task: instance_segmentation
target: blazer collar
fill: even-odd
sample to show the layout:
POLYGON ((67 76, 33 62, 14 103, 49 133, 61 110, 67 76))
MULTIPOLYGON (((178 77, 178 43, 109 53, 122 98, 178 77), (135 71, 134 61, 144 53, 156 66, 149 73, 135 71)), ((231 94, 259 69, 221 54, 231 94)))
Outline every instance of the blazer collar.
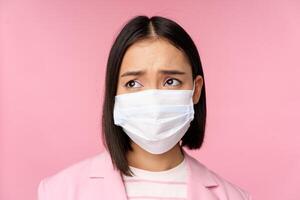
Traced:
MULTIPOLYGON (((188 174, 187 172, 188 178, 187 182, 188 186, 188 199, 196 199, 205 198, 211 200, 215 200, 217 199, 214 194, 210 192, 210 188, 219 186, 218 185, 217 181, 214 177, 211 171, 204 165, 199 161, 194 158, 187 153, 185 149, 182 148, 185 158, 187 162, 188 174)), ((109 153, 106 149, 102 152, 95 156, 92 160, 91 167, 89 173, 89 177, 95 179, 103 179, 114 185, 118 183, 121 188, 123 184, 122 177, 117 169, 113 166, 111 158, 109 153)), ((125 197, 125 190, 123 186, 122 192, 125 197)))

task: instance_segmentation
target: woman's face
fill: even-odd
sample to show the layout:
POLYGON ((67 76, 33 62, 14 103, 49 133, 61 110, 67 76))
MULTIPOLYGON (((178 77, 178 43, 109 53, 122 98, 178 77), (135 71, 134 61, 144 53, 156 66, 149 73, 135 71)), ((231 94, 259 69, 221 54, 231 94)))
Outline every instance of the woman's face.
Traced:
MULTIPOLYGON (((182 52, 175 47, 166 40, 164 39, 151 39, 153 38, 139 41, 135 43, 130 47, 127 50, 123 58, 118 79, 117 95, 127 93, 135 92, 150 89, 189 89, 193 89, 192 69, 187 59, 182 52)), ((199 101, 203 81, 202 77, 198 75, 195 81, 195 91, 193 97, 194 105, 199 101)))

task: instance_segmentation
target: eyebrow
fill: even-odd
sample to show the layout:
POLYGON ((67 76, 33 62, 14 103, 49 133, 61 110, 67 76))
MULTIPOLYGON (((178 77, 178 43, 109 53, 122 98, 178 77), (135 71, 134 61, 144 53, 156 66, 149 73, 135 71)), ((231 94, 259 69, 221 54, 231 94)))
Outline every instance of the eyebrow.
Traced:
MULTIPOLYGON (((182 75, 186 74, 185 72, 177 70, 159 70, 159 73, 167 75, 182 75)), ((128 71, 122 74, 121 77, 128 76, 137 76, 145 74, 145 71, 141 71, 141 70, 139 71, 128 71)))

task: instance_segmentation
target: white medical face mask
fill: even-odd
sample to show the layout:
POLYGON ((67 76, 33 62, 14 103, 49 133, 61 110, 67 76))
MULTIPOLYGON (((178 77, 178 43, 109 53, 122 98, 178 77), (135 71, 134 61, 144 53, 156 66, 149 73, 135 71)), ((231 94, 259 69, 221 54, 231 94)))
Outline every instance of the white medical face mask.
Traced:
POLYGON ((179 142, 189 128, 191 122, 194 118, 194 112, 193 101, 192 99, 195 86, 194 85, 192 90, 175 90, 151 89, 130 93, 122 94, 115 96, 115 101, 113 117, 114 117, 114 124, 122 127, 125 133, 138 145, 145 150, 153 154, 161 154, 169 150, 179 142))

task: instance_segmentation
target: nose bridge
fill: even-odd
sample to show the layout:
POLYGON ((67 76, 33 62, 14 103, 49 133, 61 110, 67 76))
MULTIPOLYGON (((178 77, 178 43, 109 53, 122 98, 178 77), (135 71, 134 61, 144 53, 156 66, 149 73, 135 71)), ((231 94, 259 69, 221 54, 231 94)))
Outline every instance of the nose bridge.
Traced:
POLYGON ((147 89, 161 89, 161 88, 158 78, 151 78, 148 82, 147 89))
POLYGON ((158 73, 156 69, 151 69, 148 71, 147 84, 145 89, 161 89, 161 85, 162 86, 160 82, 160 78, 158 73))

